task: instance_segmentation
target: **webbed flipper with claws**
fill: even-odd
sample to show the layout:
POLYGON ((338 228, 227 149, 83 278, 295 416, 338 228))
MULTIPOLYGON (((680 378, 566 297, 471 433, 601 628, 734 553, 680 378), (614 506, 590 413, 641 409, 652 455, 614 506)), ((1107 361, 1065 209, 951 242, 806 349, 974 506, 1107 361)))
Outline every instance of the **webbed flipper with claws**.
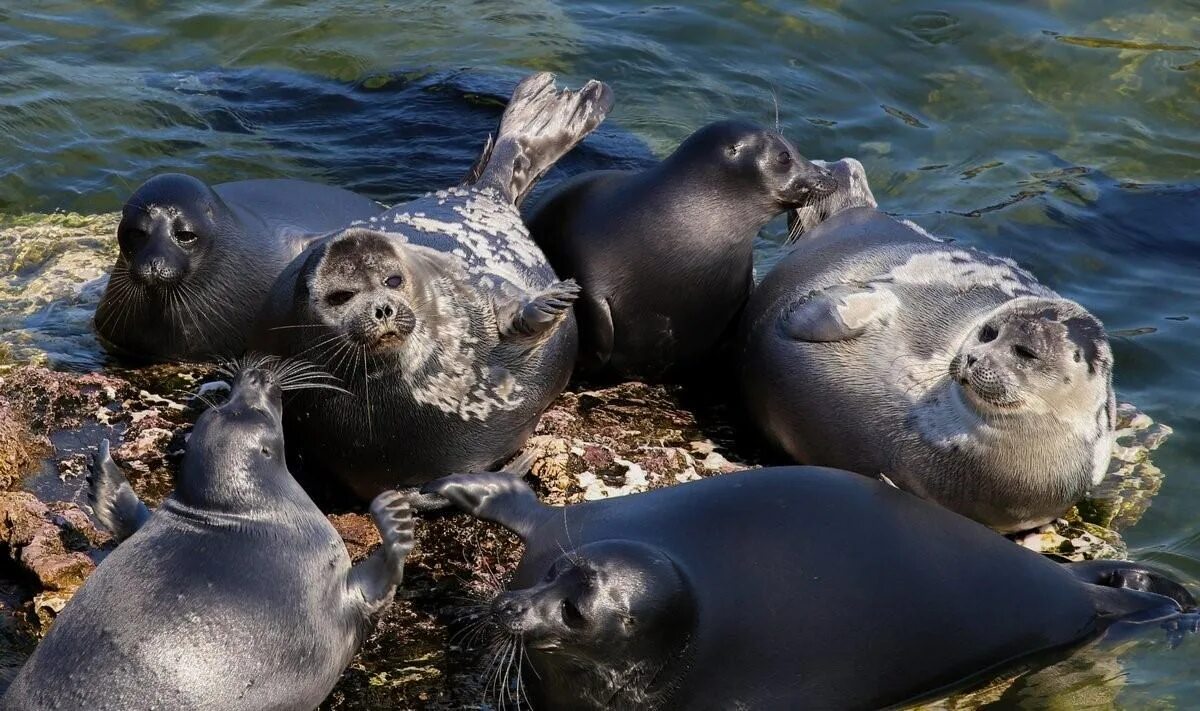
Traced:
POLYGON ((573 280, 557 281, 540 293, 523 298, 517 298, 497 303, 495 308, 500 335, 504 338, 522 338, 531 339, 541 336, 560 321, 580 294, 580 286, 573 280))
POLYGON ((528 469, 534 457, 528 452, 513 460, 505 469, 495 472, 453 475, 429 483, 422 488, 422 493, 441 496, 460 509, 479 518, 497 523, 524 537, 529 535, 553 510, 539 501, 532 490, 521 477, 528 469))
POLYGON ((373 616, 389 604, 403 579, 405 560, 415 544, 413 512, 407 496, 401 492, 390 490, 378 495, 371 503, 370 512, 382 539, 382 545, 369 556, 351 569, 347 582, 352 598, 362 603, 366 608, 368 617, 373 616))

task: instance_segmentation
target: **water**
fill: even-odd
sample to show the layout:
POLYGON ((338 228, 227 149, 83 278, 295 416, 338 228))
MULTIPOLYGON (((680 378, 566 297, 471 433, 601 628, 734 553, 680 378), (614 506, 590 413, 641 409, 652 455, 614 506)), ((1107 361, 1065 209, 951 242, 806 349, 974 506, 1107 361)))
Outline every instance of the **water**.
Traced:
MULTIPOLYGON (((558 174, 613 163, 630 167, 661 154, 708 120, 737 116, 773 123, 777 96, 781 127, 810 157, 862 159, 881 205, 932 230, 1019 260, 1050 285, 1096 312, 1114 333, 1118 394, 1177 431, 1155 458, 1167 481, 1144 520, 1125 534, 1135 557, 1164 564, 1192 581, 1200 581, 1200 477, 1200 358, 1200 233, 1200 1, 1054 0, 996 3, 945 0, 936 5, 867 0, 700 2, 683 6, 629 2, 270 2, 72 2, 48 0, 0 7, 0 215, 56 211, 113 212, 132 188, 157 171, 184 170, 211 182, 254 177, 294 177, 333 182, 390 203, 453 182, 466 170, 497 116, 496 99, 524 71, 550 69, 572 85, 594 76, 612 84, 619 102, 604 133, 558 174)), ((1200 662, 1200 639, 1174 649, 1149 641, 1122 653, 1123 672, 1103 667, 1084 686, 1124 676, 1117 706, 1185 709, 1200 704, 1193 671, 1200 662)), ((3 326, 50 333, 65 367, 87 367, 99 362, 92 341, 82 337, 65 354, 52 315, 40 310, 33 320, 3 326)), ((760 243, 760 268, 770 268, 781 228, 775 224, 760 243)))

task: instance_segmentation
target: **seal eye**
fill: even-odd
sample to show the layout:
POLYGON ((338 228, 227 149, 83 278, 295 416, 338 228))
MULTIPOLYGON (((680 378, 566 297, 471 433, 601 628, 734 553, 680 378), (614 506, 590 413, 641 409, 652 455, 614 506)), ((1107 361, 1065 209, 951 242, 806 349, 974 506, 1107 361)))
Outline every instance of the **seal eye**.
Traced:
POLYGON ((1018 344, 1013 346, 1012 351, 1019 357, 1026 360, 1038 360, 1039 356, 1031 348, 1018 344))
POLYGON ((792 161, 791 155, 789 151, 784 150, 779 153, 778 158, 779 163, 783 165, 789 165, 792 161))
POLYGON ((996 339, 998 335, 997 329, 994 327, 989 325, 982 328, 979 334, 979 341, 982 343, 987 343, 996 339))
POLYGON ((355 292, 342 290, 331 292, 326 297, 326 302, 332 306, 338 306, 343 305, 355 296, 355 292))
POLYGON ((737 156, 739 149, 739 147, 736 143, 727 147, 726 151, 728 156, 733 157, 737 156))
POLYGON ((388 288, 393 289, 400 287, 403 283, 403 278, 398 275, 393 275, 388 278, 384 281, 384 285, 388 288))
POLYGON ((176 241, 180 244, 189 244, 195 242, 198 237, 194 232, 188 231, 177 231, 175 234, 176 241))
POLYGON ((266 458, 270 459, 272 455, 269 449, 265 447, 264 446, 261 450, 262 455, 266 458))
POLYGON ((568 627, 577 628, 583 627, 586 621, 584 617, 577 607, 569 599, 563 599, 561 606, 561 612, 563 621, 568 627))
POLYGON ((1079 350, 1076 350, 1073 356, 1074 362, 1080 362, 1081 360, 1081 354, 1079 350))

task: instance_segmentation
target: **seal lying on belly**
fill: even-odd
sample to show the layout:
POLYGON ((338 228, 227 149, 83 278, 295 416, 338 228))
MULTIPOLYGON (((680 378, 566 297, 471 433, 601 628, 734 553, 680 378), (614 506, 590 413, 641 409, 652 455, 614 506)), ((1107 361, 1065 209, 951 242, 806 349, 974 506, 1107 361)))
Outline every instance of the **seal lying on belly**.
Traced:
POLYGON ((1158 621, 1195 606, 1184 588, 1168 579, 1154 585, 1173 597, 1090 583, 1160 575, 1127 562, 1073 570, 1012 543, 968 519, 866 477, 816 467, 781 467, 726 475, 633 495, 558 508, 541 504, 523 480, 507 472, 447 477, 424 487, 466 511, 515 531, 527 546, 510 587, 481 610, 497 633, 502 662, 527 659, 527 669, 502 671, 506 679, 519 678, 534 707, 582 709, 876 709, 898 705, 979 681, 1010 666, 1094 638, 1117 620, 1158 621))
POLYGON ((408 500, 396 492, 380 494, 370 508, 384 545, 354 567, 337 532, 284 467, 280 384, 270 369, 251 368, 239 373, 228 402, 203 414, 191 436, 174 491, 153 514, 138 500, 104 448, 92 475, 93 505, 98 518, 123 540, 76 593, 11 685, 0 707, 28 711, 36 709, 312 709, 326 697, 402 581, 404 561, 413 544, 413 524, 408 500))
POLYGON ((1060 297, 1010 260, 932 238, 919 228, 867 207, 840 212, 807 234, 761 283, 747 306, 741 327, 740 369, 746 408, 764 435, 801 463, 835 466, 871 476, 883 474, 899 486, 1004 532, 1039 526, 1064 512, 1106 474, 1113 438, 1112 355, 1102 323, 1080 305, 1060 297))
POLYGON ((779 133, 748 122, 721 121, 697 130, 661 163, 643 172, 593 171, 568 180, 551 190, 529 214, 530 232, 560 276, 577 279, 583 291, 578 306, 581 368, 620 376, 656 379, 710 357, 732 326, 753 285, 753 242, 760 229, 775 216, 832 192, 836 186, 829 173, 803 158, 795 147, 779 133))
POLYGON ((293 262, 274 285, 257 328, 256 348, 283 356, 301 355, 339 376, 356 398, 305 390, 288 404, 289 436, 305 472, 332 473, 364 500, 392 486, 418 484, 448 473, 486 469, 517 451, 532 431, 540 415, 568 381, 577 351, 577 329, 570 309, 579 287, 558 279, 522 223, 516 206, 540 176, 603 120, 613 101, 608 87, 593 80, 578 92, 555 92, 553 75, 542 73, 522 80, 503 116, 496 141, 490 142, 464 184, 393 208, 361 228, 348 229, 324 239, 293 262))
POLYGON ((105 346, 120 355, 143 360, 190 360, 240 356, 265 294, 286 265, 316 237, 384 211, 376 202, 345 190, 296 180, 250 180, 209 186, 189 175, 165 174, 154 177, 138 188, 125 204, 117 233, 120 251, 93 322, 105 346))

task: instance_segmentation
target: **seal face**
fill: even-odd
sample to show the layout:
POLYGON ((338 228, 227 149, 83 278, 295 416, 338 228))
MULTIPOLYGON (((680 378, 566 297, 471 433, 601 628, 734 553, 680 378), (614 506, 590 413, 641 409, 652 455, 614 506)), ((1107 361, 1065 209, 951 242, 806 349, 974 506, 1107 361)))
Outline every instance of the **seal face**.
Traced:
POLYGON ((977 523, 880 482, 841 471, 812 467, 779 467, 725 475, 638 494, 558 508, 543 505, 514 471, 446 477, 423 488, 478 517, 499 523, 520 535, 526 548, 510 587, 481 609, 499 636, 494 663, 501 678, 518 681, 504 702, 527 697, 534 707, 584 709, 893 708, 959 687, 1095 637, 1116 621, 1160 622, 1196 606, 1190 595, 1160 574, 1126 562, 1064 566, 1010 542, 977 523), (887 580, 887 595, 879 595, 879 580, 887 580))
POLYGON ((495 144, 489 142, 464 184, 397 206, 359 226, 330 235, 293 261, 275 283, 256 329, 255 347, 282 356, 304 356, 340 376, 355 398, 303 391, 288 406, 289 440, 300 444, 295 453, 305 469, 332 474, 364 500, 391 486, 417 484, 450 472, 487 469, 518 450, 551 400, 565 387, 574 363, 578 340, 571 305, 579 291, 575 282, 559 280, 523 225, 517 206, 539 176, 602 121, 612 103, 606 86, 593 81, 577 92, 556 92, 551 74, 538 74, 520 83, 503 117, 495 144))
POLYGON ((747 408, 762 432, 799 462, 841 467, 871 476, 885 474, 894 484, 1001 530, 1020 530, 1043 524, 1066 510, 1105 475, 1112 445, 1115 402, 1111 384, 1112 356, 1102 323, 1082 307, 1057 295, 1011 261, 932 238, 925 231, 869 208, 854 208, 839 213, 806 234, 760 285, 748 304, 741 328, 741 377, 747 408))
POLYGON ((209 186, 188 175, 164 174, 151 179, 137 189, 124 206, 117 234, 120 251, 95 317, 95 328, 107 347, 121 355, 143 360, 198 359, 241 356, 257 311, 277 275, 315 236, 383 212, 377 203, 344 190, 292 180, 252 180, 209 186))
POLYGON ((595 171, 578 176, 551 190, 528 215, 531 232, 559 275, 576 279, 583 290, 579 306, 582 368, 628 377, 659 378, 699 362, 714 352, 750 293, 753 281, 753 239, 768 221, 787 210, 798 208, 834 191, 836 184, 828 171, 807 160, 781 134, 747 122, 721 121, 697 130, 661 163, 643 172, 595 171))
POLYGON ((285 469, 281 414, 282 381, 277 370, 254 365, 239 374, 228 402, 202 415, 189 441, 175 490, 152 515, 138 499, 104 447, 90 478, 96 516, 123 539, 56 618, 54 626, 19 673, 0 704, 5 709, 118 708, 227 709, 314 708, 325 698, 401 581, 404 561, 413 544, 413 524, 408 500, 394 491, 382 494, 370 508, 384 545, 354 567, 337 532, 285 469))

